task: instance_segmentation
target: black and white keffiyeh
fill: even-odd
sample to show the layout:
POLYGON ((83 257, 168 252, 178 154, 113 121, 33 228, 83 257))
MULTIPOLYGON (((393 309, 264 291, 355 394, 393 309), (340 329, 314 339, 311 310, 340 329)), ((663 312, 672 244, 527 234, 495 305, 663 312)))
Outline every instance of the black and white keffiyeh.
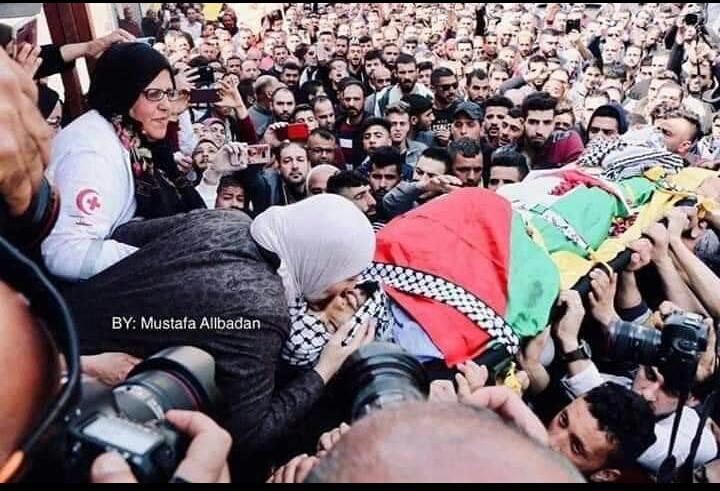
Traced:
MULTIPOLYGON (((298 367, 313 366, 319 358, 322 351, 333 335, 324 322, 308 311, 308 304, 303 299, 299 299, 289 307, 291 323, 290 335, 281 352, 281 358, 290 365, 298 367)), ((352 317, 351 321, 354 325, 348 337, 349 339, 354 335, 355 329, 368 319, 375 319, 376 323, 375 341, 392 342, 391 315, 389 311, 388 300, 381 288, 377 288, 367 300, 352 317)))
POLYGON ((415 295, 433 300, 453 308, 466 317, 480 328, 484 330, 497 342, 503 345, 509 353, 514 356, 519 348, 519 339, 509 324, 493 309, 474 294, 455 284, 443 278, 407 267, 375 262, 363 273, 363 277, 369 278, 394 288, 401 292, 415 295))
POLYGON ((620 137, 612 140, 601 139, 590 142, 578 162, 578 166, 586 168, 599 168, 604 169, 602 177, 609 180, 617 181, 642 176, 647 170, 657 167, 661 167, 669 174, 675 174, 684 167, 683 158, 666 150, 661 135, 652 129, 643 130, 631 131, 620 137))

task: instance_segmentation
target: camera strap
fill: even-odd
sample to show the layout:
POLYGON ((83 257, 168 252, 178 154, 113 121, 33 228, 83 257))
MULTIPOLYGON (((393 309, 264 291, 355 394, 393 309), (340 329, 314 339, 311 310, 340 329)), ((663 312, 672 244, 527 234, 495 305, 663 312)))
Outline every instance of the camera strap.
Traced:
POLYGON ((684 391, 681 395, 678 402, 678 406, 675 413, 668 452, 667 456, 660 467, 657 478, 657 483, 669 483, 673 482, 677 465, 676 459, 673 452, 680 423, 684 409, 686 403, 689 395, 689 391, 684 391))

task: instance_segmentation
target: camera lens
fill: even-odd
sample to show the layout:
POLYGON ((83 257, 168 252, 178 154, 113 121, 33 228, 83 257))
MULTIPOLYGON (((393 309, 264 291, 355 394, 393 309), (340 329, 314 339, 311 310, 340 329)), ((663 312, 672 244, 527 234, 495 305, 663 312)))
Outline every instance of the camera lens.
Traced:
POLYGON ((346 388, 348 399, 352 399, 351 410, 351 420, 355 421, 375 410, 396 406, 406 402, 426 399, 428 390, 428 380, 423 368, 416 359, 394 344, 384 343, 372 343, 357 350, 344 364, 339 379, 339 386, 346 388))
POLYGON ((689 26, 695 26, 698 22, 698 14, 694 14, 690 13, 692 14, 687 14, 684 19, 684 23, 689 26))
POLYGON ((215 367, 213 358, 207 353, 197 348, 187 346, 166 349, 147 359, 135 367, 129 375, 126 381, 112 390, 117 408, 120 412, 136 422, 143 422, 164 418, 164 413, 173 409, 190 410, 210 413, 219 400, 219 393, 214 383, 215 367))
POLYGON ((662 335, 660 331, 652 328, 648 328, 629 322, 618 322, 608 336, 608 347, 607 354, 610 359, 620 362, 630 362, 638 364, 651 365, 657 365, 657 359, 662 342, 662 335))

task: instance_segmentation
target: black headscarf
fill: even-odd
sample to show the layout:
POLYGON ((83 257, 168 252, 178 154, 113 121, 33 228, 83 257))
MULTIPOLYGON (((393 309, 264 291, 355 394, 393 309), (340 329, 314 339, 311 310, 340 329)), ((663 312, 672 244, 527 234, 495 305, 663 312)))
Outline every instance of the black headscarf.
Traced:
POLYGON ((141 174, 135 172, 135 194, 137 205, 137 215, 146 218, 158 218, 205 207, 203 200, 177 168, 173 156, 172 147, 167 138, 160 141, 150 141, 144 136, 141 125, 130 116, 129 112, 142 93, 161 72, 166 71, 172 76, 173 72, 171 65, 163 55, 148 45, 141 43, 121 43, 113 46, 104 53, 97 63, 88 96, 88 102, 91 109, 95 109, 111 123, 120 117, 122 126, 139 137, 142 147, 150 150, 152 157, 152 166, 141 174))

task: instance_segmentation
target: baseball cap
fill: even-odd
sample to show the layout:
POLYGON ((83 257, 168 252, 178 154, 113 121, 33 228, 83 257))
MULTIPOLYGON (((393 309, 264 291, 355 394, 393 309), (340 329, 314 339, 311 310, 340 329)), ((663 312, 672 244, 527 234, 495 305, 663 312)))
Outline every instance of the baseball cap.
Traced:
POLYGON ((484 117, 484 112, 482 108, 477 104, 469 101, 464 101, 457 105, 453 113, 453 118, 457 118, 459 114, 463 114, 467 115, 470 119, 478 121, 482 120, 484 117))

